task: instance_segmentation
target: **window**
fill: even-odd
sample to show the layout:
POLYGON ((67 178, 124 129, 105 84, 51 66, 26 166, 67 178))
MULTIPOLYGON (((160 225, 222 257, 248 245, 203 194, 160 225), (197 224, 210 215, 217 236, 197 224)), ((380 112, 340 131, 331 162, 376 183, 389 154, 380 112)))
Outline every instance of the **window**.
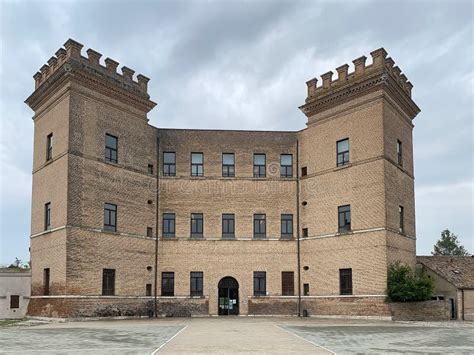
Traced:
POLYGON ((50 270, 49 268, 45 268, 43 271, 43 295, 49 295, 50 293, 50 270))
POLYGON ((18 309, 19 307, 19 295, 10 295, 10 309, 18 309))
POLYGON ((146 296, 152 296, 152 284, 146 284, 146 296))
POLYGON ((147 237, 152 238, 153 236, 153 228, 151 227, 147 227, 147 237))
POLYGON ((222 217, 222 237, 225 238, 234 238, 235 236, 235 218, 234 214, 223 214, 222 217))
POLYGON ((350 205, 346 205, 342 206, 338 206, 338 229, 339 233, 349 232, 351 229, 351 220, 350 209, 350 205))
POLYGON ((302 167, 301 172, 301 176, 307 176, 307 167, 302 167))
POLYGON ((341 166, 345 165, 349 163, 349 139, 347 138, 348 139, 344 139, 337 142, 337 166, 341 166))
POLYGON ((51 227, 51 203, 49 202, 45 204, 44 209, 44 229, 45 231, 50 229, 51 227))
POLYGON ((203 176, 203 153, 191 153, 191 176, 203 176))
POLYGON ((175 235, 175 214, 173 213, 164 213, 163 216, 163 237, 174 237, 175 235))
POLYGON ((110 296, 115 295, 115 269, 103 269, 103 274, 102 291, 102 295, 110 296))
POLYGON ((174 272, 162 272, 162 276, 161 295, 164 296, 174 296, 174 272))
POLYGON ((201 213, 192 213, 191 216, 191 237, 203 237, 203 214, 201 213))
POLYGON ((403 161, 402 142, 399 140, 397 140, 397 162, 399 166, 403 166, 403 161))
POLYGON ((291 177, 293 176, 292 169, 292 155, 290 154, 281 154, 280 159, 280 176, 283 177, 291 177))
POLYGON ((343 295, 352 295, 352 271, 351 267, 346 269, 341 269, 339 270, 340 278, 340 294, 343 295))
POLYGON ((118 138, 109 134, 106 134, 105 139, 105 160, 113 163, 117 163, 118 161, 118 156, 117 152, 118 146, 118 138))
POLYGON ((307 238, 308 236, 308 228, 303 228, 302 231, 302 236, 303 238, 307 238))
POLYGON ((111 231, 116 231, 117 223, 117 206, 113 204, 107 203, 105 203, 104 210, 104 230, 111 231))
POLYGON ((400 233, 403 233, 404 231, 404 207, 400 205, 399 208, 399 229, 400 233))
POLYGON ((281 238, 284 239, 291 239, 293 236, 293 215, 291 214, 282 214, 281 217, 281 238))
POLYGON ((265 177, 266 175, 266 155, 264 154, 254 154, 254 172, 253 176, 258 178, 265 177))
POLYGON ((266 272, 256 271, 254 273, 254 296, 266 296, 266 272))
POLYGON ((234 177, 235 175, 235 160, 234 153, 224 153, 222 156, 222 176, 225 177, 234 177))
POLYGON ((48 161, 52 159, 53 140, 53 133, 51 133, 47 136, 46 153, 46 161, 48 161))
POLYGON ((287 296, 293 296, 294 294, 294 272, 282 272, 282 295, 287 296))
POLYGON ((148 164, 148 174, 153 175, 154 166, 152 164, 148 164))
POLYGON ((163 155, 163 175, 166 176, 176 176, 176 153, 174 152, 164 152, 163 155))
POLYGON ((303 286, 303 295, 305 296, 309 296, 310 294, 310 292, 309 283, 304 283, 303 286))
POLYGON ((266 215, 264 214, 254 214, 254 238, 265 238, 266 236, 266 215))
POLYGON ((190 275, 190 295, 193 296, 203 296, 203 272, 191 272, 190 275))

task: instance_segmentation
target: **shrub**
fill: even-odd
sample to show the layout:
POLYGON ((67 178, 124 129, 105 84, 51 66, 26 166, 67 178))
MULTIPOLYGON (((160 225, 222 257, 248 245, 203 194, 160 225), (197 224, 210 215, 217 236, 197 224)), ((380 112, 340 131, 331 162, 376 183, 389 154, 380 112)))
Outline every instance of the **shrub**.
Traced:
POLYGON ((433 280, 426 275, 422 270, 413 270, 410 266, 401 264, 397 261, 388 267, 387 287, 387 299, 391 302, 413 302, 431 300, 433 289, 433 280))

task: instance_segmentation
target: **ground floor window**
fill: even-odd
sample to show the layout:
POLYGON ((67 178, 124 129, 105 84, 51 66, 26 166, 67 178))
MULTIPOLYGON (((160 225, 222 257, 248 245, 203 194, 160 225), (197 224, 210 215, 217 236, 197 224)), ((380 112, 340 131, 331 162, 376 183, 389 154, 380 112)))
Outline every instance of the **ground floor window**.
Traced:
POLYGON ((45 268, 43 271, 43 295, 49 295, 50 291, 50 270, 49 268, 45 268))
POLYGON ((310 290, 309 283, 304 283, 303 286, 303 292, 304 296, 309 296, 310 294, 310 290))
POLYGON ((162 296, 174 296, 174 272, 162 272, 162 282, 161 291, 162 296))
POLYGON ((339 270, 340 278, 340 294, 343 295, 352 295, 353 293, 352 278, 352 270, 351 268, 347 268, 345 269, 341 269, 339 270))
POLYGON ((10 309, 18 309, 19 307, 19 295, 10 295, 10 309))
POLYGON ((102 291, 102 295, 115 295, 115 270, 113 269, 103 269, 102 291))
POLYGON ((256 271, 254 273, 254 296, 265 296, 266 294, 266 272, 256 271))
POLYGON ((191 272, 190 275, 190 295, 193 296, 203 296, 203 272, 191 272))
POLYGON ((287 296, 293 296, 294 294, 294 272, 282 272, 282 295, 287 296))
POLYGON ((146 296, 152 296, 152 284, 146 284, 146 296))

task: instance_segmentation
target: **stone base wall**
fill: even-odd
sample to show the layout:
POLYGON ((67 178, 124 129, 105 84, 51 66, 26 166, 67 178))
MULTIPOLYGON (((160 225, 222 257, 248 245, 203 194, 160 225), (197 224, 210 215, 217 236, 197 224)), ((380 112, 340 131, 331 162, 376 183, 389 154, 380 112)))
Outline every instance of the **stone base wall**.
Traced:
MULTIPOLYGON (((40 298, 32 298, 29 304, 27 314, 31 316, 51 317, 58 318, 101 317, 116 317, 120 316, 141 317, 148 317, 153 315, 154 309, 154 302, 153 298, 138 298, 100 297, 68 298, 55 298, 44 297, 40 298)), ((165 299, 158 299, 157 312, 158 316, 162 316, 171 317, 171 316, 186 317, 204 315, 208 315, 208 299, 193 298, 179 299, 173 298, 165 299)))
MULTIPOLYGON (((390 306, 384 301, 384 297, 324 297, 318 298, 306 297, 302 297, 301 306, 301 314, 306 310, 308 316, 338 316, 383 317, 390 317, 390 306)), ((270 298, 263 297, 259 298, 253 298, 248 300, 249 315, 297 315, 298 311, 298 300, 296 297, 288 298, 270 298)))
POLYGON ((450 315, 449 304, 444 299, 439 301, 410 302, 402 303, 390 303, 390 307, 393 320, 398 321, 443 321, 450 320, 450 315))

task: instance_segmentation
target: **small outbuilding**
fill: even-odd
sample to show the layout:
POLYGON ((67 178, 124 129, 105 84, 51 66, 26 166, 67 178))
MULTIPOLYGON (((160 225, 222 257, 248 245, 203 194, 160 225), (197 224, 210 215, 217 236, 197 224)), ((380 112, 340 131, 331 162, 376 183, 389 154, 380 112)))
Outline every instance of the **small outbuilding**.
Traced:
POLYGON ((417 256, 417 265, 423 269, 429 277, 434 278, 434 295, 435 299, 445 300, 448 302, 451 312, 451 319, 474 321, 474 256, 417 256))
POLYGON ((31 287, 31 272, 27 270, 3 268, 0 271, 0 319, 6 319, 23 318, 26 314, 30 297, 31 287))

